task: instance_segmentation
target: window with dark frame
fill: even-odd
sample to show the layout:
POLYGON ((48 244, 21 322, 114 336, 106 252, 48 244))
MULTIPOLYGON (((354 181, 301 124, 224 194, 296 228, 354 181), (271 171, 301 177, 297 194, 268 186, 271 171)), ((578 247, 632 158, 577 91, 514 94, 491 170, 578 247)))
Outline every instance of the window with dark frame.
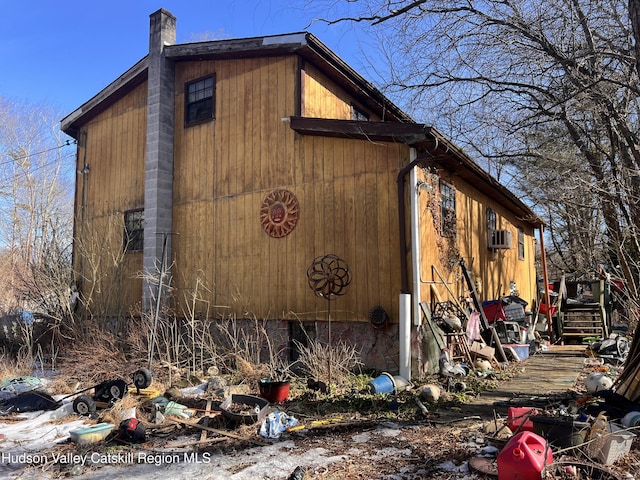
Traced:
POLYGON ((440 182, 441 205, 442 227, 442 236, 447 237, 455 237, 457 232, 456 217, 456 193, 454 187, 443 181, 440 182))
POLYGON ((487 219, 488 247, 491 248, 491 243, 497 229, 497 216, 495 211, 490 208, 487 208, 486 213, 487 219))
POLYGON ((487 208, 486 214, 487 216, 487 228, 488 232, 491 232, 497 230, 497 219, 496 212, 491 209, 492 208, 487 208))
POLYGON ((143 250, 144 234, 144 210, 141 209, 137 210, 133 210, 125 212, 124 217, 125 229, 123 243, 123 250, 127 252, 137 252, 143 250))
POLYGON ((214 118, 214 103, 215 81, 215 76, 211 76, 185 84, 185 125, 188 126, 204 122, 214 118))
POLYGON ((359 108, 352 104, 351 107, 351 120, 358 121, 369 121, 369 115, 368 115, 361 110, 359 108))
POLYGON ((521 261, 525 259, 525 245, 524 234, 524 230, 522 227, 518 227, 518 257, 521 261))

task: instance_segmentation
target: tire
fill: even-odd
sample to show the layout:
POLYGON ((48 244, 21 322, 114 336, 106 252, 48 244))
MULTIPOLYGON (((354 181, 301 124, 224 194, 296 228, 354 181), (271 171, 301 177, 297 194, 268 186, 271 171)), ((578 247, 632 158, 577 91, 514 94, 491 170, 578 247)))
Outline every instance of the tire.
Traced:
POLYGON ((145 368, 138 369, 133 375, 133 383, 137 389, 142 389, 146 388, 150 386, 152 381, 152 375, 151 371, 145 368))
POLYGON ((80 395, 74 399, 73 404, 73 409, 76 414, 83 416, 89 416, 96 412, 96 406, 95 402, 91 396, 87 395, 80 395))
POLYGON ((106 381, 95 386, 94 399, 101 402, 109 403, 123 398, 126 392, 127 385, 124 380, 115 380, 111 381, 106 381))
POLYGON ((111 400, 118 400, 123 398, 126 392, 126 383, 122 380, 112 382, 109 386, 108 390, 111 400))

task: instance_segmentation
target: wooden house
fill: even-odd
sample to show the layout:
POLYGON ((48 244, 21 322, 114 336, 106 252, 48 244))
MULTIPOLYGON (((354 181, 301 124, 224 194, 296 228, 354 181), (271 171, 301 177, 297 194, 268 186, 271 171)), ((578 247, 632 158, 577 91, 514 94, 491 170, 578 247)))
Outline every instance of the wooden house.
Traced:
POLYGON ((136 306, 151 308, 159 285, 152 273, 169 269, 175 310, 195 309, 199 316, 214 320, 228 315, 269 320, 272 334, 282 346, 299 337, 301 329, 324 342, 331 324, 333 339, 356 344, 366 365, 393 372, 409 368, 415 373, 437 368, 420 304, 466 295, 458 261, 464 258, 483 298, 494 298, 515 288, 528 302, 536 299, 535 231, 540 222, 529 208, 432 127, 416 123, 310 33, 175 44, 175 18, 163 8, 150 16, 150 53, 62 121, 62 130, 78 141, 74 257, 80 291, 90 302, 85 313, 124 317, 136 306), (308 273, 315 261, 334 254, 348 268, 350 284, 331 299, 321 296, 308 273), (189 302, 200 285, 195 307, 189 302))

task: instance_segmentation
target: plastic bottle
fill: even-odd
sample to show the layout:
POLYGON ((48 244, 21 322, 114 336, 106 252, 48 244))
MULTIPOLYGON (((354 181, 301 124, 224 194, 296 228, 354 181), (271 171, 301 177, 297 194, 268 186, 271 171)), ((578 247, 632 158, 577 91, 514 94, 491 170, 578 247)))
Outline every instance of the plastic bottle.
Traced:
POLYGON ((500 452, 497 459, 498 475, 498 480, 541 480, 544 466, 553 463, 553 457, 551 449, 544 438, 530 431, 523 431, 512 437, 506 445, 500 452))

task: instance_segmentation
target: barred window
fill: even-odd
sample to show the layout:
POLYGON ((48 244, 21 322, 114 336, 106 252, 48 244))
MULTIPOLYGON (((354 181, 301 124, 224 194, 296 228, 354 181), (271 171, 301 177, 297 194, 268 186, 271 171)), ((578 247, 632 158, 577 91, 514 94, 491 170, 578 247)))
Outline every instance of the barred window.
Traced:
POLYGON ((441 205, 442 229, 442 236, 449 237, 455 237, 457 232, 456 217, 456 193, 454 187, 442 181, 440 183, 441 205))
POLYGON ((125 252, 134 252, 143 250, 144 236, 144 210, 140 209, 141 210, 133 210, 125 212, 124 217, 125 229, 124 233, 123 248, 125 252))

